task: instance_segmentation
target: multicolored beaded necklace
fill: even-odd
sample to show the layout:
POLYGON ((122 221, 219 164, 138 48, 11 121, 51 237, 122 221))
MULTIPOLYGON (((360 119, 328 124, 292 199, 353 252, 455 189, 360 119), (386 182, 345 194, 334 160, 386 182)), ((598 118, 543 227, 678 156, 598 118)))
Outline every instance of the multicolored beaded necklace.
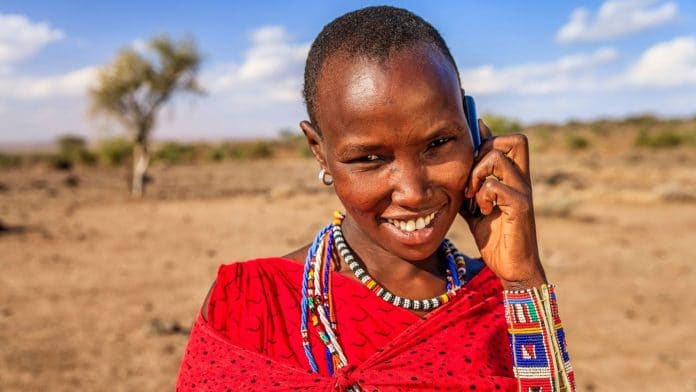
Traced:
POLYGON ((465 282, 466 272, 466 259, 448 239, 443 240, 442 248, 447 260, 447 291, 441 295, 428 299, 409 299, 395 295, 374 280, 352 254, 343 237, 341 225, 345 216, 336 210, 332 223, 326 226, 318 233, 309 249, 305 262, 302 286, 302 299, 301 332, 303 347, 311 369, 317 374, 319 368, 310 347, 308 324, 310 320, 326 349, 326 360, 329 375, 333 375, 334 370, 346 366, 348 361, 339 343, 336 328, 335 310, 333 305, 331 272, 334 267, 332 261, 334 247, 349 266, 358 280, 379 297, 396 306, 411 310, 429 310, 434 309, 448 302, 465 282))

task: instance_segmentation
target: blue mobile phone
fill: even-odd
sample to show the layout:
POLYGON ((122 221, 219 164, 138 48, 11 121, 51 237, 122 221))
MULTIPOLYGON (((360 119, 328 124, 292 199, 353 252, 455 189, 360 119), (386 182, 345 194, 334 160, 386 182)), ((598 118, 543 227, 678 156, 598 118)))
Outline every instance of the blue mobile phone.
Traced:
POLYGON ((472 138, 474 150, 474 155, 476 158, 481 142, 480 132, 479 128, 475 102, 473 97, 468 95, 463 95, 464 101, 464 105, 465 113, 472 138))
MULTIPOLYGON (((474 151, 474 158, 478 157, 479 150, 481 143, 481 139, 475 102, 472 96, 465 95, 464 90, 462 90, 462 93, 464 109, 471 135, 474 151)), ((471 198, 466 201, 467 205, 467 212, 472 216, 476 216, 481 214, 478 206, 476 203, 475 198, 471 198)))

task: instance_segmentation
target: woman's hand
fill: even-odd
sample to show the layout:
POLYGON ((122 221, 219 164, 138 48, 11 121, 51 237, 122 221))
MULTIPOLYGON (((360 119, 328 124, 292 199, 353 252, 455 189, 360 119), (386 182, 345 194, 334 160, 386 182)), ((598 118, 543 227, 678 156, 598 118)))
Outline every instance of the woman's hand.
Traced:
POLYGON ((545 276, 538 252, 529 165, 529 153, 527 140, 524 135, 517 134, 494 137, 483 121, 479 120, 482 139, 482 144, 465 192, 465 198, 474 197, 482 213, 482 216, 471 216, 466 212, 469 203, 465 202, 460 213, 466 220, 485 263, 500 279, 505 289, 524 289, 539 286, 547 282, 545 276))

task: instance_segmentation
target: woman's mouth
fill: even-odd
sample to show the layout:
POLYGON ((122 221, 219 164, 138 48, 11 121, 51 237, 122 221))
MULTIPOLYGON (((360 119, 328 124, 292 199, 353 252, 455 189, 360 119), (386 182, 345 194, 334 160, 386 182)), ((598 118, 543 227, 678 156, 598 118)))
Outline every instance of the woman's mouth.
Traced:
POLYGON ((386 221, 400 230, 408 233, 425 228, 431 223, 437 212, 437 211, 424 216, 419 217, 406 220, 392 219, 386 219, 386 221))

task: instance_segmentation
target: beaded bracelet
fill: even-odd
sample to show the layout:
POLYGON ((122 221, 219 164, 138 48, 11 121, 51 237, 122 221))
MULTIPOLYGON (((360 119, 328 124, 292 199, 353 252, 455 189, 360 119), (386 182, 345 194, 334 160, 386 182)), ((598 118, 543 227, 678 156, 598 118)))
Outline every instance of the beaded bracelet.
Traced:
POLYGON ((505 314, 509 329, 508 334, 513 353, 513 370, 518 382, 519 391, 575 391, 574 374, 570 363, 563 329, 558 313, 554 285, 542 285, 539 289, 535 288, 524 290, 504 290, 504 297, 505 314))

